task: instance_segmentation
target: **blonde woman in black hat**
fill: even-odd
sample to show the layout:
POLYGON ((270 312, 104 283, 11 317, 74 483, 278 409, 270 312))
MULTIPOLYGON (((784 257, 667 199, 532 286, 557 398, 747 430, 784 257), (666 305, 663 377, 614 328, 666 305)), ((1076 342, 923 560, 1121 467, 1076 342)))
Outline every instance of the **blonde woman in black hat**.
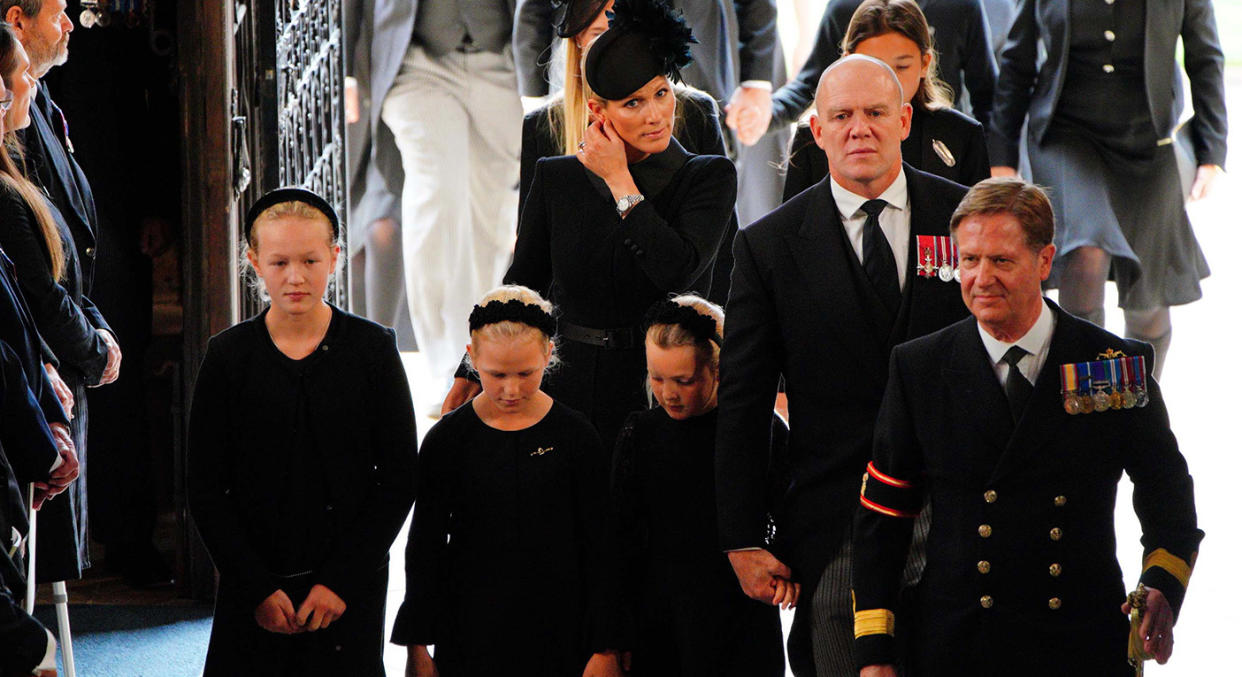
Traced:
POLYGON ((388 551, 412 504, 416 440, 410 393, 392 331, 327 304, 323 297, 339 254, 339 222, 332 208, 319 196, 301 189, 278 189, 258 200, 246 217, 247 260, 270 303, 260 314, 212 337, 199 372, 191 411, 188 478, 190 510, 220 576, 205 677, 259 674, 383 676, 382 653, 388 551))
MULTIPOLYGON (((616 0, 612 25, 590 47, 583 67, 592 122, 573 156, 539 159, 520 224, 514 259, 504 281, 545 292, 560 310, 559 328, 563 366, 549 377, 548 391, 557 399, 589 416, 607 445, 612 443, 627 413, 645 407, 643 339, 639 324, 646 309, 655 301, 686 290, 707 294, 717 249, 733 211, 736 194, 736 169, 726 157, 689 154, 673 135, 676 104, 672 86, 680 68, 689 63, 690 28, 664 4, 650 0, 616 0)), ((447 404, 461 404, 479 388, 459 378, 447 404)))

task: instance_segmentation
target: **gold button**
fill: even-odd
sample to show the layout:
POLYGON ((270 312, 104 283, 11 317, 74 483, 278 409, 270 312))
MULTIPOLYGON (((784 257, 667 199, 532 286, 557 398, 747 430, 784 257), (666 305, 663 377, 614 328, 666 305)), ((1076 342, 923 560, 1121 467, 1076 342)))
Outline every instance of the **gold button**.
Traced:
POLYGON ((983 538, 989 538, 992 534, 992 527, 987 524, 983 524, 978 527, 978 531, 979 535, 983 538))
POLYGON ((1111 42, 1115 41, 1116 36, 1114 32, 1110 30, 1104 30, 1104 37, 1106 41, 1111 42))
POLYGON ((1106 64, 1101 68, 1106 74, 1110 74, 1115 71, 1115 67, 1111 64, 1106 64))
POLYGON ((977 562, 977 568, 980 574, 986 574, 990 572, 991 568, 990 562, 985 560, 977 562))
POLYGON ((1049 568, 1049 574, 1054 577, 1058 577, 1062 572, 1062 566, 1058 563, 1052 563, 1049 568))
POLYGON ((994 602, 993 598, 989 595, 985 595, 980 598, 980 603, 983 608, 988 609, 992 608, 994 602))
POLYGON ((85 255, 86 253, 87 257, 93 258, 95 255, 95 248, 93 247, 87 247, 85 250, 85 255))
POLYGON ((1050 530, 1050 536, 1051 540, 1056 541, 1060 541, 1063 535, 1062 529, 1058 527, 1055 527, 1050 530))
POLYGON ((1063 495, 1059 495, 1054 498, 1054 506, 1058 507, 1062 507, 1066 505, 1067 501, 1067 497, 1063 495))
POLYGON ((1062 602, 1060 598, 1055 597, 1048 600, 1048 607, 1052 610, 1056 610, 1062 607, 1062 602))
POLYGON ((984 492, 984 501, 990 504, 995 503, 998 497, 996 490, 988 490, 984 492))

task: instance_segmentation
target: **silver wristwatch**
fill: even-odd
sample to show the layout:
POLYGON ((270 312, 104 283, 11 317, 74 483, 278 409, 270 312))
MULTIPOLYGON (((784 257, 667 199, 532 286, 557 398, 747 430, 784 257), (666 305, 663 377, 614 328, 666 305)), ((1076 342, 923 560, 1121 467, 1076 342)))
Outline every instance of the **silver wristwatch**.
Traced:
POLYGON ((621 197, 616 204, 616 209, 619 216, 624 217, 637 205, 646 198, 641 194, 629 194, 621 197))

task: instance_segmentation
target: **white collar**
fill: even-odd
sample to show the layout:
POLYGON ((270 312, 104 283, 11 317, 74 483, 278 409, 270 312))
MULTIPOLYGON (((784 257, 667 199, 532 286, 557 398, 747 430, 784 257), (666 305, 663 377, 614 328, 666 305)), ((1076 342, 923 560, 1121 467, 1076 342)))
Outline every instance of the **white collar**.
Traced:
MULTIPOLYGON (((833 197, 843 220, 848 220, 852 218, 860 211, 862 206, 869 198, 854 193, 843 187, 830 174, 830 185, 833 197)), ((881 199, 887 202, 889 206, 904 211, 908 204, 907 180, 903 167, 893 181, 880 195, 877 199, 881 199)))
POLYGON ((1008 343, 1000 341, 987 332, 982 326, 977 323, 977 327, 985 348, 993 365, 999 363, 1004 355, 1012 346, 1017 345, 1025 350, 1031 355, 1036 357, 1037 364, 1042 367, 1042 358, 1046 357, 1046 353, 1051 341, 1054 325, 1054 314, 1046 300, 1041 300, 1041 311, 1035 322, 1025 335, 1014 342, 1008 343))

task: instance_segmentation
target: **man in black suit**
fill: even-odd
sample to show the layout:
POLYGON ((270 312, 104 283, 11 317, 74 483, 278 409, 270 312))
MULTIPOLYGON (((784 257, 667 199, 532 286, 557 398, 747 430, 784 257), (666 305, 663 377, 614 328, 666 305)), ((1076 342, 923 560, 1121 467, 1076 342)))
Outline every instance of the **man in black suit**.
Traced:
POLYGON ((960 250, 962 298, 973 316, 934 334, 899 346, 893 353, 887 389, 877 425, 873 459, 864 478, 854 537, 856 657, 863 675, 893 675, 898 652, 893 627, 905 628, 909 675, 951 675, 1020 674, 1134 675, 1127 662, 1126 594, 1117 560, 1113 522, 1118 481, 1124 470, 1134 482, 1134 506, 1143 530, 1146 609, 1140 632, 1144 649, 1163 664, 1172 652, 1172 631, 1203 533, 1197 528, 1191 477, 1171 430, 1158 385, 1151 378, 1152 346, 1119 337, 1067 313, 1042 297, 1041 282, 1048 277, 1054 254, 1052 206, 1042 190, 1017 178, 996 178, 976 184, 953 215, 950 227, 960 250), (927 495, 936 509, 926 548, 928 567, 911 609, 898 611, 899 581, 913 522, 927 495), (1075 399, 1073 365, 1122 356, 1144 358, 1132 378, 1128 367, 1090 378, 1091 408, 1075 399))
POLYGON ((883 392, 889 351, 898 343, 939 329, 964 316, 955 281, 924 276, 914 247, 918 236, 947 236, 948 218, 966 188, 902 164, 899 144, 908 131, 911 113, 896 76, 887 64, 856 54, 827 68, 820 81, 812 131, 829 158, 830 174, 819 183, 738 233, 722 357, 717 444, 717 492, 721 538, 744 590, 755 599, 770 601, 777 577, 790 578, 803 586, 789 644, 790 664, 798 677, 853 673, 852 620, 849 599, 849 542, 858 481, 869 457, 874 420, 883 392), (776 512, 776 542, 766 545, 765 479, 773 403, 782 375, 788 396, 791 428, 788 453, 792 483, 776 512))

